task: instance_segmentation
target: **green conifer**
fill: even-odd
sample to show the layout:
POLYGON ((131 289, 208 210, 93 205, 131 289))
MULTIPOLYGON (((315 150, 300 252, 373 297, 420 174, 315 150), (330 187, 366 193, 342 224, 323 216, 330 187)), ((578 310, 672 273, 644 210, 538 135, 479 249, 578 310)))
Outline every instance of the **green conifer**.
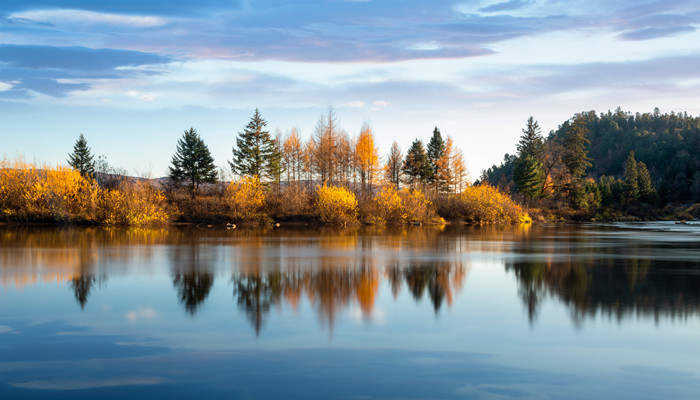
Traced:
POLYGON ((171 161, 172 164, 169 168, 169 177, 178 183, 183 182, 188 182, 193 198, 200 184, 207 182, 212 183, 216 182, 217 172, 213 157, 212 157, 208 148, 193 127, 188 130, 184 131, 182 138, 178 140, 176 152, 171 161))
POLYGON ((241 175, 261 178, 264 176, 274 180, 278 174, 280 166, 280 155, 274 142, 270 135, 269 131, 265 130, 267 123, 261 116, 257 107, 253 116, 242 132, 239 132, 236 141, 236 147, 233 148, 233 161, 228 162, 234 173, 241 175))
POLYGON ((74 145, 73 152, 69 154, 68 163, 74 169, 80 172, 81 175, 88 177, 94 176, 95 169, 95 165, 91 151, 83 134, 80 134, 79 138, 74 145))

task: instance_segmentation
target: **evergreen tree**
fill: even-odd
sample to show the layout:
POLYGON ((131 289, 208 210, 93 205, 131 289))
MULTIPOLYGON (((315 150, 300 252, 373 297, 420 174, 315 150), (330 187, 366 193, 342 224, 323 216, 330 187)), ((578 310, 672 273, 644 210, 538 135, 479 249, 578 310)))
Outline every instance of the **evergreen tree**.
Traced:
POLYGON ((539 125, 532 116, 528 118, 526 129, 521 130, 523 133, 517 146, 518 152, 518 158, 514 166, 513 173, 513 178, 516 184, 517 191, 529 198, 538 197, 542 195, 546 178, 545 170, 543 162, 545 148, 539 125))
POLYGON ((172 165, 169 168, 169 174, 170 178, 179 183, 184 181, 188 183, 193 197, 200 184, 206 182, 215 183, 217 175, 217 170, 209 150, 194 128, 184 131, 182 138, 178 140, 176 152, 171 161, 172 165))
POLYGON ((624 203, 630 205, 638 202, 640 193, 639 189, 638 168, 633 151, 631 151, 626 159, 624 171, 624 203))
POLYGON ((265 130, 267 123, 261 116, 257 107, 253 116, 242 132, 239 132, 236 141, 236 147, 233 148, 233 161, 228 161, 233 172, 242 175, 261 178, 264 176, 275 180, 277 170, 279 167, 279 153, 278 149, 270 135, 269 131, 265 130))
POLYGON ((68 162, 71 167, 76 170, 79 171, 82 176, 91 177, 95 174, 95 163, 91 154, 91 151, 83 134, 80 134, 79 138, 74 145, 73 152, 69 155, 68 162))
POLYGON ((527 198, 532 198, 539 197, 542 193, 542 188, 545 180, 543 164, 540 160, 529 154, 526 154, 518 158, 514 167, 513 174, 517 189, 518 192, 522 194, 527 198))
POLYGON ((537 159, 543 159, 545 148, 543 136, 541 134, 541 128, 531 115, 527 121, 526 128, 522 130, 523 134, 520 139, 519 143, 517 144, 518 156, 521 157, 528 155, 537 159))
POLYGON ((440 130, 436 127, 435 127, 431 138, 428 144, 427 149, 427 156, 429 161, 430 171, 428 178, 428 181, 432 183, 436 183, 436 177, 439 169, 438 160, 442 158, 444 154, 445 148, 445 143, 441 136, 440 130))
POLYGON ((431 175, 431 170, 429 160, 422 142, 420 139, 415 139, 407 153, 404 161, 402 171, 405 178, 405 182, 413 187, 417 184, 422 184, 426 183, 431 175))
POLYGON ((648 202, 654 202, 657 198, 657 193, 652 181, 650 174, 645 164, 641 161, 637 163, 638 177, 639 196, 641 201, 648 202))
POLYGON ((565 185, 565 189, 568 195, 571 204, 579 208, 584 208, 586 205, 586 192, 584 182, 586 171, 591 165, 587 147, 590 143, 587 137, 588 131, 586 124, 586 118, 584 114, 578 114, 571 125, 564 139, 564 147, 562 160, 569 175, 569 181, 565 185))

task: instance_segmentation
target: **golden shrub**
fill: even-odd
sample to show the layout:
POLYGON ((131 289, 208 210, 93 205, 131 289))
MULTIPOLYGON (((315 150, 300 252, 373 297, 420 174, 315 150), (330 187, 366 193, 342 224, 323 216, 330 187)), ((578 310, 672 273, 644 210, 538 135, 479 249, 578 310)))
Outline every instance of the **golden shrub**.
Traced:
POLYGON ((500 223, 524 223, 531 222, 530 217, 511 198, 494 187, 487 185, 482 185, 478 186, 471 186, 465 189, 462 193, 452 196, 450 200, 449 212, 452 216, 459 218, 465 221, 477 222, 500 223))
POLYGON ((166 223, 176 216, 177 210, 169 205, 163 193, 144 181, 123 181, 117 189, 107 189, 102 191, 100 204, 101 218, 102 222, 109 225, 123 225, 142 226, 166 223))
POLYGON ((315 204, 316 207, 315 212, 320 221, 327 224, 335 224, 346 225, 355 223, 357 220, 357 208, 358 204, 355 195, 347 189, 343 187, 325 186, 318 188, 318 197, 315 204))
POLYGON ((407 189, 405 188, 401 190, 400 195, 407 217, 407 221, 424 222, 438 219, 432 203, 425 195, 421 189, 407 189))
POLYGON ((369 220, 374 223, 381 224, 405 224, 407 220, 408 214, 399 193, 394 186, 388 186, 383 188, 375 195, 370 213, 369 220))
POLYGON ((257 178, 246 177, 238 181, 234 181, 230 183, 226 190, 226 199, 231 211, 231 217, 237 221, 246 221, 261 220, 266 218, 265 207, 265 194, 263 186, 257 178))

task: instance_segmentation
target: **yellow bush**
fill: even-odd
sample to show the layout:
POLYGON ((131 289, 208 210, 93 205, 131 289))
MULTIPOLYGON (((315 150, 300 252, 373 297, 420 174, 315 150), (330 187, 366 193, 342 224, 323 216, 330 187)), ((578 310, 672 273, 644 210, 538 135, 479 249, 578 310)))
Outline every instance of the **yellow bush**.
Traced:
POLYGON ((231 210, 232 218, 237 221, 245 221, 260 220, 266 218, 265 207, 265 193, 262 185, 259 180, 255 178, 245 177, 239 181, 230 183, 226 190, 226 198, 231 210))
POLYGON ((60 220, 101 222, 113 225, 144 225, 165 222, 171 218, 171 213, 164 195, 145 182, 132 182, 126 181, 117 189, 105 190, 100 188, 93 179, 82 176, 79 172, 65 167, 45 167, 40 168, 20 160, 11 161, 3 160, 0 164, 0 217, 15 219, 38 220, 49 218, 60 220))
POLYGON ((408 214, 399 193, 394 186, 387 186, 379 191, 373 199, 373 205, 369 218, 371 222, 379 224, 405 224, 407 220, 408 214))
POLYGON ((478 186, 470 186, 461 193, 451 197, 450 202, 449 212, 453 217, 457 217, 465 221, 482 222, 526 223, 531 221, 530 217, 512 199, 495 188, 488 185, 482 185, 478 186))
POLYGON ((422 190, 418 189, 411 189, 411 190, 404 188, 400 193, 401 198, 406 212, 408 221, 423 222, 434 220, 438 218, 433 206, 432 202, 428 200, 422 190))
POLYGON ((167 204, 168 203, 163 193, 151 186, 148 182, 140 181, 125 181, 116 189, 107 189, 102 192, 100 208, 102 212, 101 221, 110 225, 126 225, 141 226, 165 223, 172 219, 178 212, 167 204))
POLYGON ((345 225, 357 222, 357 201, 355 195, 344 187, 325 186, 325 185, 318 189, 318 196, 315 206, 317 215, 321 222, 328 224, 336 224, 345 225))

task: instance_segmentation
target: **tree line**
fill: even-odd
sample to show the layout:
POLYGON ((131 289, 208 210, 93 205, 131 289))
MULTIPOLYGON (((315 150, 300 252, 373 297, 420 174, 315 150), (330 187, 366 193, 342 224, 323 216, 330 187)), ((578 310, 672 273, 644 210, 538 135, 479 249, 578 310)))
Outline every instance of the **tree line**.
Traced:
POLYGON ((506 154, 502 163, 483 171, 478 182, 490 182, 505 191, 516 194, 526 203, 553 208, 569 208, 573 213, 593 214, 610 211, 620 211, 638 213, 651 209, 660 209, 670 203, 683 203, 700 202, 700 118, 677 113, 661 114, 658 109, 651 113, 638 114, 625 113, 619 109, 598 114, 594 111, 578 113, 544 138, 534 117, 529 118, 518 143, 516 155, 506 154))

